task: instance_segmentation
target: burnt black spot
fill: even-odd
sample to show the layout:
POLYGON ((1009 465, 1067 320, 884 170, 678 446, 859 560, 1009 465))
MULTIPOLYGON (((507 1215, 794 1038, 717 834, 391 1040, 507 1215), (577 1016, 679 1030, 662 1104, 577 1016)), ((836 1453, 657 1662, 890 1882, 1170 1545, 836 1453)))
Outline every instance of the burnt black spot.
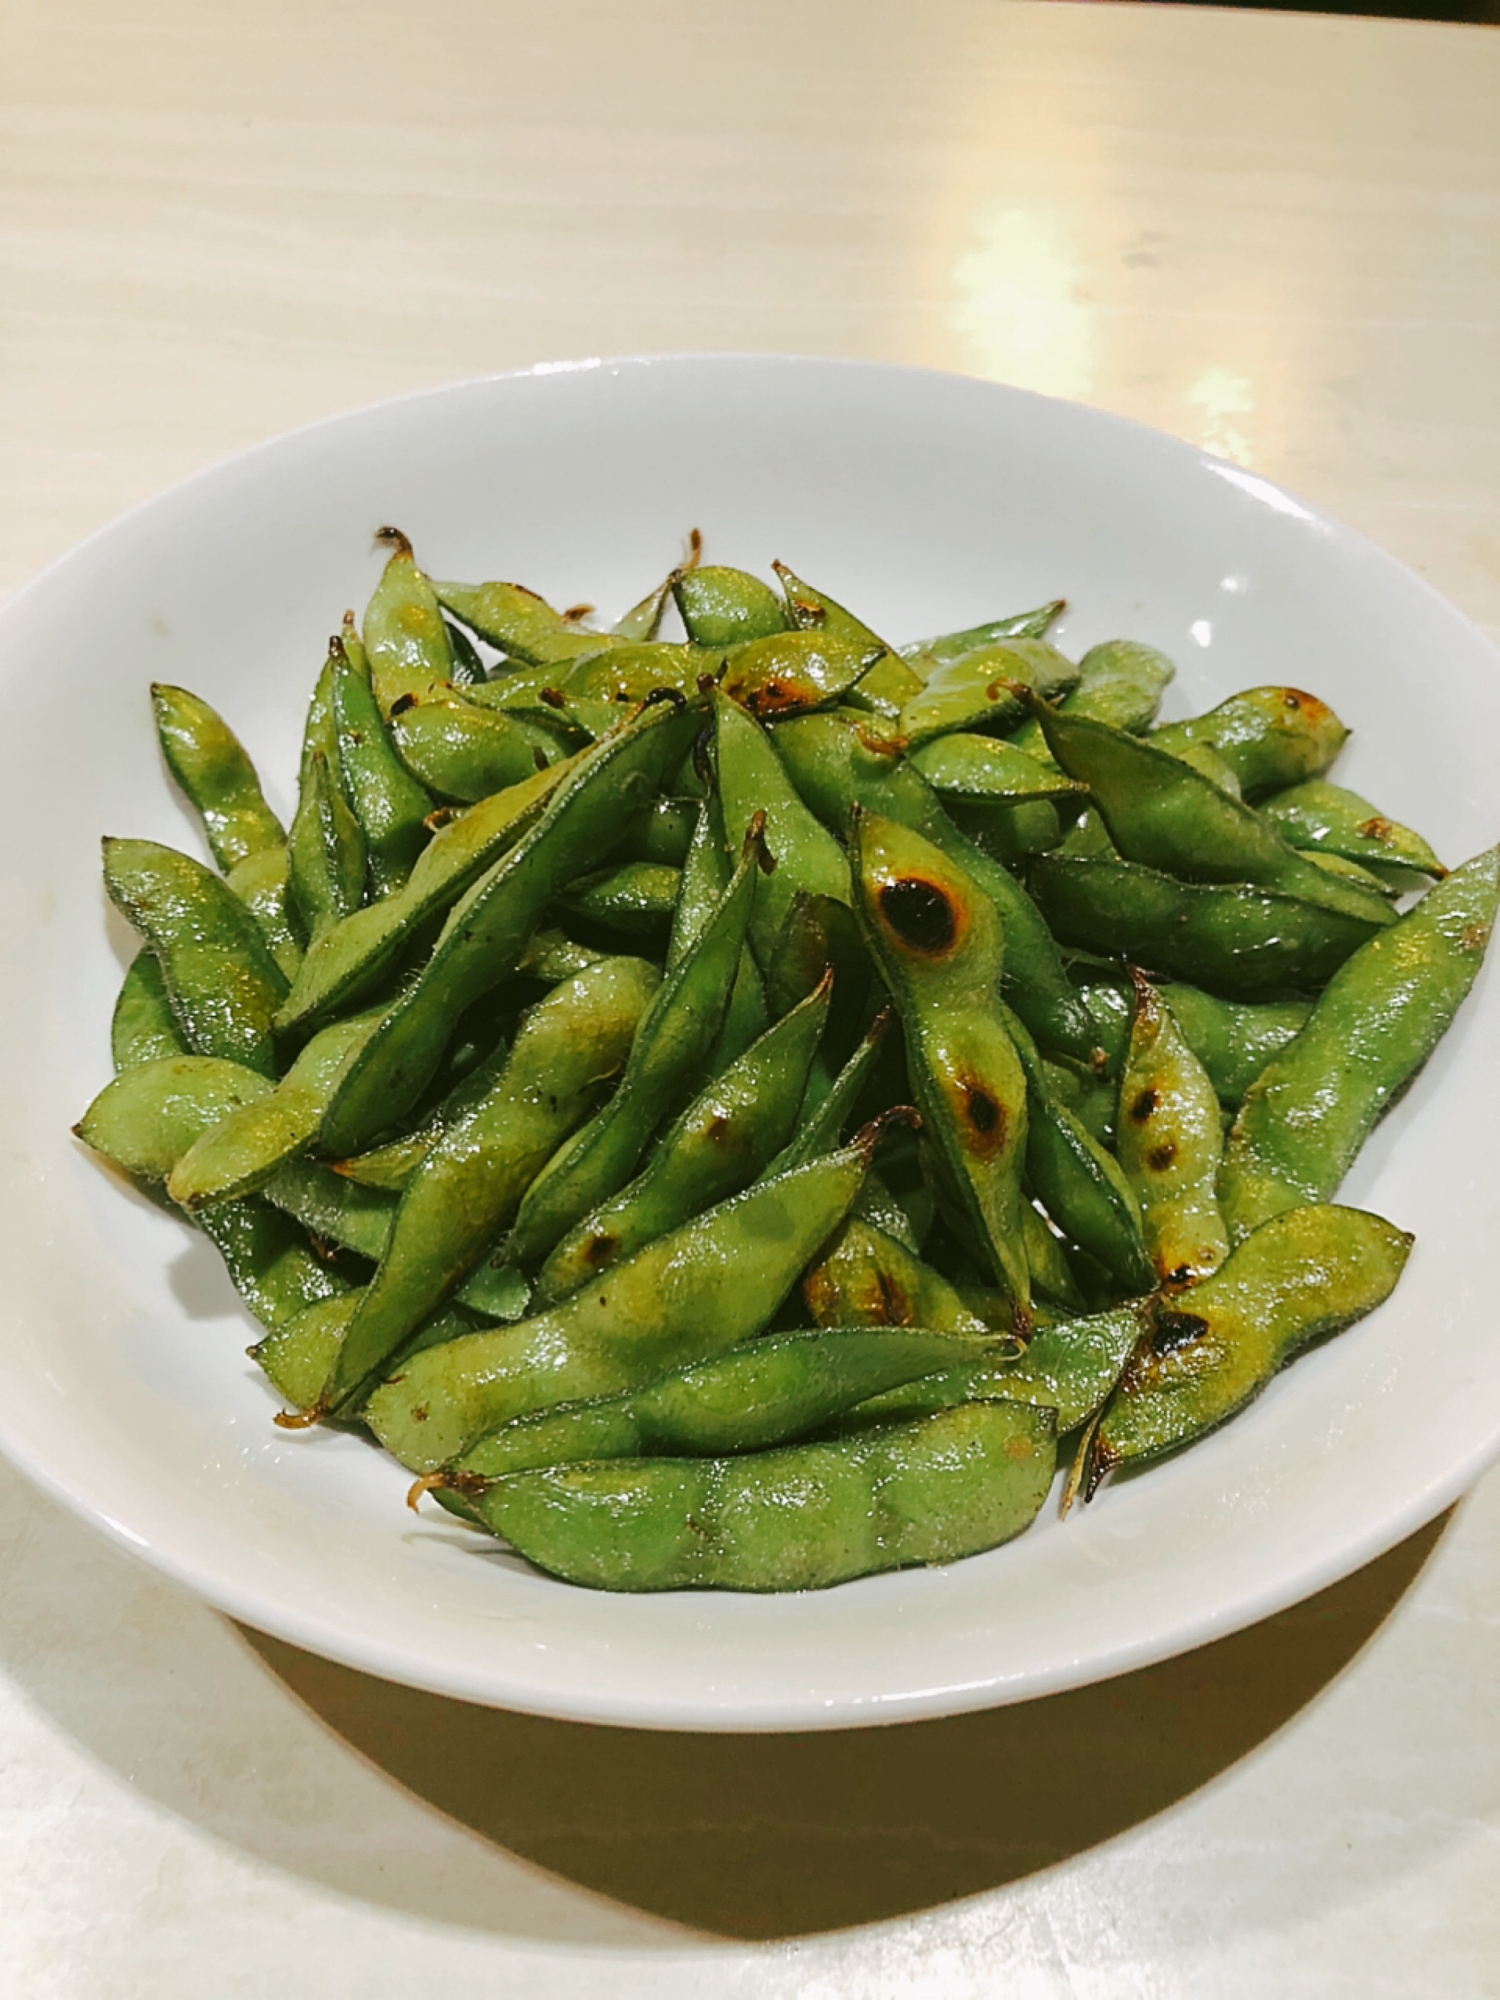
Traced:
POLYGON ((1152 1352, 1158 1356, 1163 1356, 1196 1340, 1207 1331, 1207 1321, 1195 1314, 1164 1310, 1158 1312, 1151 1342, 1152 1352))
POLYGON ((995 1130, 1003 1115, 1001 1108, 993 1097, 983 1090, 970 1086, 967 1091, 966 1104, 966 1114, 972 1126, 981 1133, 988 1134, 995 1130))
POLYGON ((951 901, 945 892, 932 883, 919 877, 904 877, 883 885, 879 892, 880 907, 886 922, 899 939, 913 949, 938 956, 951 949, 957 936, 957 918, 951 901))
POLYGON ((711 1141, 720 1142, 727 1136, 730 1130, 730 1120, 724 1114, 715 1114, 706 1129, 705 1136, 711 1141))
POLYGON ((911 1324, 912 1316, 911 1304, 902 1287, 888 1272, 881 1270, 876 1273, 880 1297, 881 1323, 891 1326, 905 1326, 911 1324))
POLYGON ((429 1413, 427 1406, 418 1406, 411 1411, 411 1420, 415 1423, 428 1421, 429 1413))
POLYGON ((1146 1156, 1146 1164, 1151 1171, 1159 1173, 1165 1171, 1173 1165, 1177 1156, 1177 1147, 1174 1141, 1167 1140, 1150 1149, 1146 1156))
POLYGON ((1288 689, 1283 696, 1284 705, 1290 710, 1297 711, 1302 707, 1302 698, 1297 691, 1288 689))
POLYGON ((409 692, 398 697, 392 704, 389 717, 393 720, 411 708, 417 705, 415 696, 409 692))
POLYGON ((618 1237, 607 1233, 598 1233, 590 1238, 584 1250, 585 1261, 595 1265, 602 1265, 610 1259, 618 1245, 618 1237))
POLYGON ((1143 1124, 1149 1120, 1158 1106, 1158 1094, 1154 1087, 1147 1086, 1139 1094, 1130 1106, 1129 1115, 1134 1122, 1143 1124))

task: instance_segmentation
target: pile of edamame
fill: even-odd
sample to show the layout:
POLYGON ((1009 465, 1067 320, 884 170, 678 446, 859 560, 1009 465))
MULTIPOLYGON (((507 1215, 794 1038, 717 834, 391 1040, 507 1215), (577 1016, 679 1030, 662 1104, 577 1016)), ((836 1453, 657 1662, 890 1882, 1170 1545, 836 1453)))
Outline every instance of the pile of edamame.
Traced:
POLYGON ((904 1564, 950 1562, 1018 1534, 1043 1507, 1062 1450, 1072 1493, 1200 1438, 1242 1407, 1299 1348, 1379 1306, 1398 1281, 1412 1238, 1333 1197, 1362 1142, 1447 1029, 1476 976, 1497 907, 1497 849, 1448 872, 1422 837, 1325 776, 1348 732, 1320 699, 1289 687, 1254 687, 1191 721, 1156 725, 1170 662, 1129 639, 1097 645, 1075 664, 1046 639, 1061 603, 898 648, 779 563, 777 584, 702 560, 696 533, 684 562, 608 632, 512 583, 433 583, 402 534, 382 530, 390 560, 363 618, 333 638, 306 717, 295 817, 284 831, 227 724, 185 689, 152 689, 164 757, 201 823, 214 866, 149 840, 105 841, 107 891, 142 939, 113 1014, 114 1075, 75 1129, 95 1151, 210 1237, 264 1336, 251 1351, 287 1407, 278 1422, 351 1426, 379 1441, 438 1502, 564 1580, 611 1589, 801 1590, 904 1564), (657 636, 671 606, 685 636, 657 636))

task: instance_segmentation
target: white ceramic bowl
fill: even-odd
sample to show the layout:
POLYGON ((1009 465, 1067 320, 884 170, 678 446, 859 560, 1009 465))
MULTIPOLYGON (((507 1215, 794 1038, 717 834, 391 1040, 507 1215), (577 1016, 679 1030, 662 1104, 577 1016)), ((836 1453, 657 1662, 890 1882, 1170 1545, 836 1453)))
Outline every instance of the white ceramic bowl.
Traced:
POLYGON ((453 1525, 403 1509, 406 1474, 352 1437, 273 1430, 274 1399, 243 1352, 253 1332, 206 1243, 122 1190, 69 1138, 69 1125, 108 1076, 108 1011, 132 942, 99 887, 98 836, 125 832, 196 845, 159 769, 146 688, 156 678, 198 689, 240 729, 285 814, 302 714, 327 634, 379 573, 371 530, 394 520, 438 575, 521 578, 563 604, 586 598, 615 614, 663 574, 696 524, 712 558, 763 569, 780 556, 897 641, 1067 595, 1066 648, 1125 633, 1160 644, 1180 662, 1167 713, 1188 713, 1245 684, 1287 680, 1328 697, 1356 732, 1337 773, 1460 859, 1500 834, 1492 764, 1500 733, 1500 661, 1478 632, 1415 577, 1358 537, 1250 474, 1120 419, 970 380, 862 365, 728 357, 583 365, 464 385, 347 416, 252 451, 127 516, 43 576, 0 615, 5 700, 0 811, 8 976, 0 990, 3 1301, 0 1305, 0 1444, 37 1482, 161 1569, 253 1625, 376 1674, 487 1703, 616 1723, 734 1729, 809 1728, 944 1714, 1072 1686, 1160 1658, 1270 1613, 1369 1559, 1450 1503, 1500 1446, 1500 1178, 1490 1162, 1500 1119, 1500 986, 1487 977, 1413 1091, 1376 1134, 1345 1193, 1417 1232, 1418 1246, 1395 1299, 1365 1323, 1300 1360, 1222 1434, 1058 1521, 1053 1508, 1018 1542, 947 1570, 893 1574, 795 1598, 611 1597, 550 1582, 453 1525))

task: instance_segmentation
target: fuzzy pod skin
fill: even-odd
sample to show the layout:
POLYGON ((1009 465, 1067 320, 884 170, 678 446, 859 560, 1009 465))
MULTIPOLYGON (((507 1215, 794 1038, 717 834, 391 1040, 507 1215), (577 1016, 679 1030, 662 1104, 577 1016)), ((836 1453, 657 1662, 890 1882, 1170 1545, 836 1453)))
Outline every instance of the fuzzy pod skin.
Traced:
POLYGON ((1500 848, 1491 848, 1453 872, 1400 920, 1348 959, 1315 1003, 1306 1024, 1249 1089, 1231 1132, 1219 1180, 1219 1196, 1235 1241, 1284 1208, 1331 1199, 1378 1118, 1424 1063, 1456 1014, 1478 973, 1494 923, 1500 886, 1500 848))
POLYGON ((192 858, 149 840, 104 840, 104 880, 111 899, 157 955, 166 991, 183 1036, 195 1053, 241 1062, 270 1078, 277 1074, 270 1029, 288 985, 250 911, 219 876, 192 858))
POLYGON ((551 794, 540 816, 472 885, 451 911, 432 953, 345 1074, 324 1118, 323 1145, 332 1156, 355 1154, 407 1113, 435 1074, 454 1025, 465 1009, 514 970, 549 900, 585 867, 623 816, 647 804, 689 741, 700 716, 669 704, 649 707, 577 760, 551 794))
POLYGON ((678 572, 671 581, 671 592, 690 640, 706 647, 724 647, 759 640, 788 631, 788 620, 781 601, 769 585, 748 572, 722 565, 701 565, 678 572))
POLYGON ((441 828, 421 854, 402 890, 362 910, 355 904, 317 933, 277 1019, 281 1031, 302 1027, 360 997, 385 974, 422 924, 446 910, 534 824, 576 760, 537 772, 441 828))
POLYGON ((113 1009, 110 1034, 112 1063, 117 1073, 143 1063, 189 1054, 166 990, 159 960, 153 952, 146 948, 136 955, 125 975, 113 1009))
POLYGON ((1377 924, 1392 920, 1378 895, 1325 874, 1285 842, 1253 809, 1231 798, 1203 774, 1151 743, 1082 716, 1058 714, 1034 703, 1035 715, 1055 759, 1068 774, 1087 784, 1115 847, 1124 859, 1194 882, 1255 884, 1377 924))
POLYGON ((796 790, 825 825, 846 835, 855 806, 886 816, 926 839, 982 887, 999 911, 1004 940, 1006 994, 1030 1030, 1047 1047, 1089 1062, 1098 1041, 1091 1022, 1069 981, 1057 947, 1041 915, 1020 883, 963 835, 943 811, 936 794, 904 754, 904 741, 870 718, 848 710, 837 710, 778 723, 774 735, 777 751, 796 790))
POLYGON ((569 914, 625 936, 662 942, 670 931, 681 888, 681 870, 674 866, 646 861, 628 861, 582 876, 572 888, 557 899, 558 907, 569 914))
POLYGON ((286 837, 279 821, 267 805, 251 760, 236 736, 208 704, 185 689, 165 684, 152 684, 151 695, 159 740, 170 771, 199 817, 216 864, 225 874, 263 849, 280 846, 286 837))
POLYGON ((552 1303, 696 1213, 745 1187, 788 1141, 796 1123, 809 1070, 827 1019, 831 979, 825 979, 815 991, 761 1035, 743 1054, 704 1088, 652 1149, 641 1172, 614 1198, 598 1206, 561 1239, 537 1275, 532 1297, 538 1308, 552 1303))
POLYGON ((294 978, 305 954, 305 931, 291 891, 289 850, 285 843, 261 849, 230 869, 225 878, 228 886, 251 912, 279 969, 288 980, 294 978))
POLYGON ((375 692, 348 659, 341 641, 336 639, 331 701, 338 742, 338 772, 346 800, 364 835, 369 893, 377 901, 402 889, 428 839, 427 819, 436 802, 403 765, 392 746, 375 692))
POLYGON ((1032 1521, 1046 1496, 1055 1462, 1055 1429, 1051 1411, 987 1401, 851 1437, 734 1458, 632 1460, 519 1473, 485 1488, 471 1502, 482 1520, 539 1567, 578 1585, 632 1591, 698 1588, 762 1591, 813 1589, 908 1564, 948 1563, 1008 1540, 1032 1521))
POLYGON ((1180 1285, 1209 1276, 1229 1255, 1229 1237, 1215 1193, 1223 1150, 1223 1126, 1215 1087, 1178 1028, 1168 1004, 1148 981, 1139 979, 1135 1014, 1121 1078, 1116 1126, 1119 1160, 1139 1200, 1146 1247, 1160 1279, 1180 1285))
POLYGON ((1277 792, 1261 801, 1260 812, 1292 846, 1312 854, 1332 855, 1366 866, 1392 866, 1413 870, 1439 880, 1447 871, 1425 839, 1417 832, 1388 817, 1360 795, 1320 779, 1313 779, 1277 792))
POLYGON ((1278 1214, 1247 1237, 1217 1272, 1157 1311, 1151 1336, 1138 1347, 1108 1405, 1094 1439, 1087 1484, 1090 1496, 1110 1469, 1159 1456, 1209 1432, 1249 1401, 1297 1350, 1314 1339, 1344 1328, 1383 1303, 1398 1282, 1414 1239, 1365 1210, 1309 1205, 1278 1214))
POLYGON ((1089 951, 1130 958, 1152 972, 1213 988, 1232 998, 1284 988, 1318 990, 1354 952, 1387 924, 1337 912, 1279 892, 1247 886, 1188 883, 1129 862, 1050 853, 1033 859, 1027 871, 1031 893, 1059 940, 1089 951))
POLYGON ((659 985, 654 968, 638 959, 606 959, 541 1000, 523 1021, 497 1082, 473 1110, 441 1136, 417 1168, 402 1195, 387 1247, 342 1344, 326 1391, 329 1409, 355 1406, 391 1354, 461 1286, 512 1214, 559 1140, 588 1115, 626 1060, 633 1036, 659 985))
POLYGON ((527 1270, 542 1260, 567 1232, 627 1184, 658 1125, 682 1105, 723 1027, 738 969, 761 861, 757 827, 754 822, 743 855, 714 912, 652 998, 637 1028, 619 1086, 605 1105, 546 1162, 521 1201, 509 1243, 511 1260, 527 1270))
POLYGON ((999 994, 1003 945, 1000 918, 984 891, 927 841, 891 820, 861 813, 854 823, 851 842, 857 916, 872 954, 885 975, 905 1031, 909 1079, 924 1122, 924 1132, 993 1264, 999 1282, 1015 1303, 1018 1320, 1023 1323, 1029 1306, 1029 1279, 1021 1230, 1021 1174, 1026 1155, 1027 1089, 1021 1062, 1005 1021, 999 994))
POLYGON ((1230 767, 1245 798, 1252 800, 1321 775, 1331 765, 1350 733, 1332 709, 1316 697, 1290 687, 1264 686, 1237 693, 1207 713, 1191 720, 1167 725, 1153 733, 1152 741, 1160 748, 1178 755, 1189 744, 1207 744, 1230 767))
POLYGON ((566 1402, 622 1393, 746 1340, 765 1328, 812 1254, 841 1222, 863 1181, 874 1136, 734 1197, 674 1230, 540 1315, 456 1341, 404 1363, 371 1396, 362 1414, 380 1440, 400 1462, 418 1474, 437 1470, 510 1418, 566 1402))
POLYGON ((989 1343, 923 1330, 891 1330, 857 1327, 767 1335, 663 1377, 645 1389, 591 1403, 577 1403, 516 1420, 476 1443, 452 1468, 457 1483, 590 1459, 761 1451, 811 1431, 866 1398, 938 1370, 971 1362, 989 1343))
POLYGON ((986 1322, 968 1307, 955 1286, 894 1237, 856 1214, 842 1225, 823 1257, 802 1276, 801 1292, 811 1319, 820 1327, 857 1326, 925 1327, 948 1333, 983 1333, 986 1322))
POLYGON ((363 617, 363 643, 369 666, 372 691, 381 716, 388 719, 398 701, 424 698, 434 686, 453 682, 457 664, 437 596, 430 581, 417 566, 409 540, 398 529, 383 528, 376 538, 392 551, 363 617))
POLYGON ((1144 1304, 1136 1302, 1037 1329, 1020 1353, 1002 1354, 919 1377, 857 1405, 840 1422, 839 1429, 853 1429, 875 1422, 908 1421, 927 1413, 983 1397, 1020 1401, 1055 1410, 1059 1436, 1086 1422, 1108 1399, 1150 1319, 1144 1304))

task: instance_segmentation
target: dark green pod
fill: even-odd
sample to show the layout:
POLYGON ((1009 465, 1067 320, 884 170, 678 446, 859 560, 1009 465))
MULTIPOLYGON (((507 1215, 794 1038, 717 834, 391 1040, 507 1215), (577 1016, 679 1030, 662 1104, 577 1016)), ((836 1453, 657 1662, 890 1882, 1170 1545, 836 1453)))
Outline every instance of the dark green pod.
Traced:
POLYGON ((665 940, 672 924, 683 875, 678 867, 645 861, 629 861, 582 876, 558 901, 559 907, 570 914, 633 938, 665 940))
POLYGON ((370 893, 376 901, 402 888, 428 839, 426 820, 436 802, 400 762, 389 740, 375 693, 343 653, 342 641, 336 641, 331 701, 338 739, 338 772, 348 803, 364 834, 370 893))
POLYGON ((113 1009, 110 1034, 112 1062, 117 1073, 143 1063, 189 1054, 167 992, 158 958, 150 949, 139 951, 127 970, 113 1009))
MULTIPOLYGON (((300 798, 288 842, 289 887, 309 937, 315 946, 322 936, 361 906, 366 874, 366 850, 363 830, 346 802, 324 752, 315 749, 305 763, 300 798)), ((302 969, 293 974, 293 991, 302 969)))

